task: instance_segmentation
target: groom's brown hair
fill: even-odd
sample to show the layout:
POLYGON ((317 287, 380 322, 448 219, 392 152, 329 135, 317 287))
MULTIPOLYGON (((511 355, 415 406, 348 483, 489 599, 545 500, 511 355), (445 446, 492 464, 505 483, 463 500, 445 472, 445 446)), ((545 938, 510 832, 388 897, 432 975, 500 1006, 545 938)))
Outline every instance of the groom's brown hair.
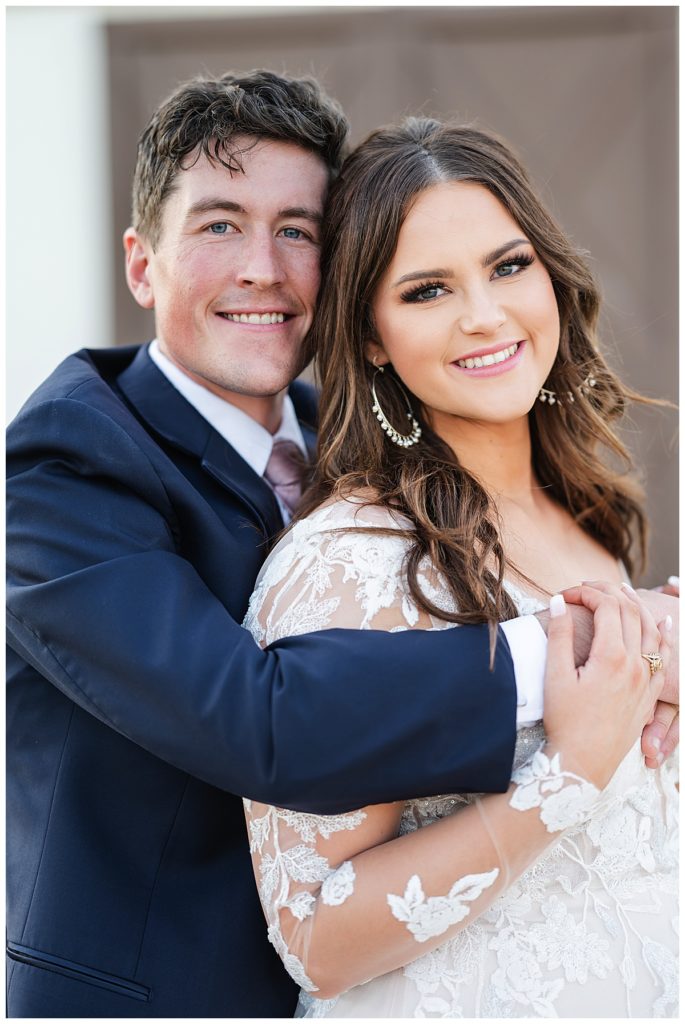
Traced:
POLYGON ((212 162, 220 163, 232 173, 242 173, 241 154, 246 147, 238 148, 231 143, 239 136, 290 142, 318 155, 334 178, 343 160, 349 126, 340 106, 325 94, 315 79, 282 76, 267 70, 255 70, 243 75, 227 73, 218 78, 196 77, 184 83, 158 107, 139 139, 137 161, 133 183, 132 222, 135 229, 155 246, 159 238, 162 208, 179 171, 193 164, 203 154, 212 162))

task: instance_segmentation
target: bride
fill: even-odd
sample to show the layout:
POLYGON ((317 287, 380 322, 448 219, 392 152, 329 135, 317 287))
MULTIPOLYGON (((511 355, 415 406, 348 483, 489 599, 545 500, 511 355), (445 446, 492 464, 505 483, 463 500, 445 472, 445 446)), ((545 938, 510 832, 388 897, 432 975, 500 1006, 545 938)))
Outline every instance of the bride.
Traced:
MULTIPOLYGON (((654 705, 662 673, 643 654, 669 651, 666 630, 640 617, 625 576, 634 531, 644 540, 644 520, 633 485, 599 456, 626 457, 611 427, 630 396, 605 364, 596 347, 597 291, 586 265, 542 206, 517 160, 499 140, 475 129, 411 119, 401 127, 378 130, 350 156, 332 192, 325 233, 322 296, 313 343, 322 380, 320 450, 316 476, 298 520, 271 553, 259 578, 245 623, 262 646, 286 635, 335 627, 390 630, 437 629, 488 621, 495 644, 497 622, 551 605, 550 644, 569 645, 571 626, 560 591, 587 579, 610 581, 582 586, 582 600, 596 611, 592 660, 602 645, 608 668, 600 692, 574 671, 545 706, 545 720, 520 729, 509 792, 477 798, 451 794, 377 805, 326 818, 245 801, 252 857, 270 939, 302 991, 298 1015, 348 1017, 672 1016, 677 1014, 675 776, 669 761, 656 772, 645 769, 637 738, 654 705)), ((488 701, 488 678, 482 679, 482 701, 488 701)))

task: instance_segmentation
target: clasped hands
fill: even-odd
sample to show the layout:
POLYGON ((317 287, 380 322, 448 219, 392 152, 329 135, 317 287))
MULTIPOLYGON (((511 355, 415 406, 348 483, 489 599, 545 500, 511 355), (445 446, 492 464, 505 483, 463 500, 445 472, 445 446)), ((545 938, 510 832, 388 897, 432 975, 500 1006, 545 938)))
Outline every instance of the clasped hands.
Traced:
MULTIPOLYGON (((633 600, 640 602, 643 614, 647 610, 659 628, 660 635, 668 637, 669 656, 665 661, 663 686, 660 697, 655 706, 652 720, 644 727, 641 744, 646 766, 656 769, 675 749, 679 740, 679 673, 678 669, 679 603, 679 586, 672 576, 667 584, 657 590, 633 589, 623 585, 633 600), (665 625, 669 616, 672 624, 669 630, 665 633, 665 625)), ((575 647, 576 665, 583 664, 589 653, 592 636, 588 634, 588 627, 592 630, 592 617, 588 610, 588 595, 597 591, 609 593, 615 586, 598 582, 592 582, 564 591, 564 597, 573 612, 576 642, 575 647)))

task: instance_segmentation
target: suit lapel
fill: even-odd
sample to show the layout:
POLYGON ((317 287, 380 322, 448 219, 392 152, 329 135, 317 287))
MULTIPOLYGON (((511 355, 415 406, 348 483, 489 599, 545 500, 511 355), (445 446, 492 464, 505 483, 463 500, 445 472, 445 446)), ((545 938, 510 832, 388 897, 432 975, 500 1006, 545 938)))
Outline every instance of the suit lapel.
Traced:
POLYGON ((120 391, 139 418, 171 444, 198 459, 204 470, 248 507, 267 536, 271 537, 282 529, 283 523, 276 499, 271 489, 251 468, 232 446, 200 415, 172 385, 151 360, 144 345, 131 364, 117 379, 120 391))
POLYGON ((283 520, 273 491, 251 468, 229 443, 224 440, 217 432, 210 428, 207 444, 201 458, 203 469, 226 488, 241 498, 244 503, 248 505, 259 520, 262 527, 268 537, 272 537, 283 528, 283 520))

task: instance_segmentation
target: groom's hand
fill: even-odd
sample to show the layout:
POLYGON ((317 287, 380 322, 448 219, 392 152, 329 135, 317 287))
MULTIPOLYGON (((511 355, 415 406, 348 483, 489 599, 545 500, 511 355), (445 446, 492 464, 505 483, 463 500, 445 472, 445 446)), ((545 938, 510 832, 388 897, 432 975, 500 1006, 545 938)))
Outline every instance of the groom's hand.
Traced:
POLYGON ((652 589, 656 592, 663 593, 670 596, 679 597, 679 577, 673 575, 668 577, 667 583, 652 589))
MULTIPOLYGON (((589 609, 580 604, 572 604, 568 603, 567 612, 571 616, 573 623, 573 648, 575 667, 577 668, 585 664, 588 659, 594 634, 594 615, 589 609)), ((549 610, 543 610, 535 614, 543 630, 547 635, 550 618, 549 610)), ((571 592, 564 591, 564 595, 571 592)))

